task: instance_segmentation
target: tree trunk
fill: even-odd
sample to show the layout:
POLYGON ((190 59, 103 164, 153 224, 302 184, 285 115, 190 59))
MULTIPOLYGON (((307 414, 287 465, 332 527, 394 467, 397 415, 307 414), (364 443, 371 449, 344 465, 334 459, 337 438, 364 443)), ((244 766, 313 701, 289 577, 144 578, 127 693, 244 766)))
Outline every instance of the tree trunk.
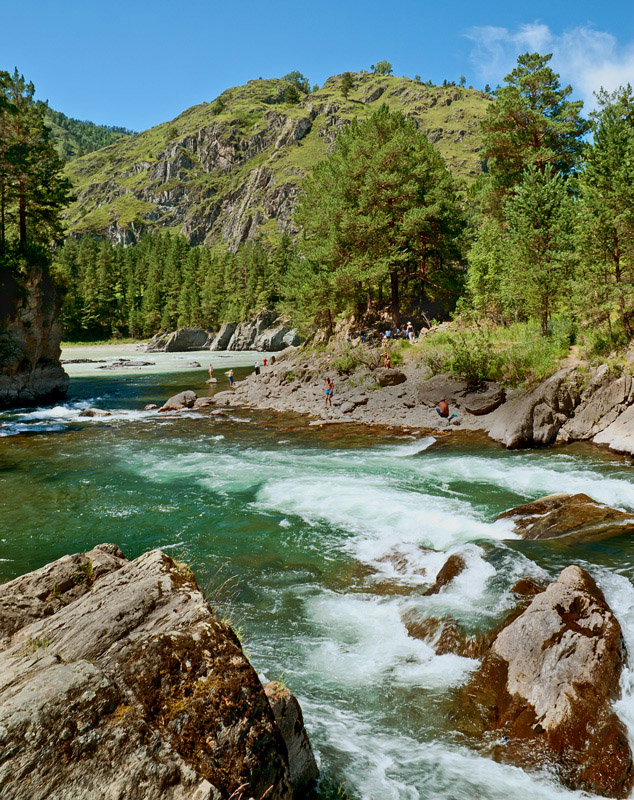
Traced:
POLYGON ((615 265, 615 279, 617 287, 618 300, 624 329, 628 339, 632 339, 632 331, 625 305, 622 288, 622 281, 620 259, 620 248, 618 234, 614 229, 613 241, 614 245, 613 257, 615 265))
POLYGON ((548 295, 546 294, 542 296, 541 311, 541 332, 543 337, 547 337, 549 333, 548 327, 549 315, 549 304, 548 295))
POLYGON ((24 253, 26 246, 26 204, 24 183, 20 181, 19 188, 19 252, 24 253))
POLYGON ((399 283, 399 278, 397 270, 390 272, 391 294, 391 308, 392 326, 395 328, 399 328, 400 316, 399 283))
POLYGON ((2 178, 0 186, 0 255, 3 255, 5 251, 5 184, 5 179, 2 178))

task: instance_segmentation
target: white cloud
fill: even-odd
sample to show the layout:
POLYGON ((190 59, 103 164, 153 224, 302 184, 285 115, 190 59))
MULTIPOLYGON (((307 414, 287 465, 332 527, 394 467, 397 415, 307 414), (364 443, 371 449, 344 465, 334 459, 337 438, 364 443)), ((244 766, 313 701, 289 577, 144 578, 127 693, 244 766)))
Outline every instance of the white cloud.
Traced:
POLYGON ((572 84, 575 97, 583 99, 587 109, 593 107, 595 102, 593 93, 602 87, 611 90, 627 83, 634 83, 634 42, 624 46, 619 45, 615 37, 609 33, 582 26, 556 34, 545 24, 536 22, 525 24, 513 31, 503 27, 481 26, 473 28, 465 35, 474 43, 471 59, 480 79, 493 85, 501 84, 505 75, 513 69, 518 55, 525 52, 553 53, 551 64, 556 72, 560 73, 562 84, 572 84))

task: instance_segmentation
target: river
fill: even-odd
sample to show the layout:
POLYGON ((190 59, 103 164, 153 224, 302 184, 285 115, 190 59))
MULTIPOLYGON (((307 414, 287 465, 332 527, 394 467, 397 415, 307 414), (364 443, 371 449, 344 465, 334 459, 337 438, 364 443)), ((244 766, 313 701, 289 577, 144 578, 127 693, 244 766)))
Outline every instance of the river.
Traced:
MULTIPOLYGON (((323 775, 319 797, 376 800, 551 800, 586 796, 560 788, 547 774, 535 775, 482 758, 452 731, 448 715, 453 689, 466 679, 476 662, 453 655, 437 656, 426 643, 407 636, 403 614, 453 618, 474 633, 493 627, 515 603, 510 589, 520 576, 553 577, 569 562, 586 567, 597 580, 622 625, 630 654, 634 654, 634 546, 627 536, 576 547, 513 540, 505 522, 492 522, 503 509, 554 492, 582 492, 624 510, 634 510, 634 474, 630 460, 584 445, 540 451, 508 452, 479 436, 415 437, 350 426, 310 427, 304 418, 241 410, 222 419, 194 411, 167 417, 141 409, 187 387, 205 395, 209 353, 183 356, 133 355, 156 364, 136 370, 100 370, 97 364, 70 364, 71 390, 63 406, 0 413, 0 581, 7 580, 68 553, 86 550, 101 542, 116 542, 130 559, 156 546, 191 565, 204 591, 239 634, 249 658, 264 679, 282 679, 298 696, 323 775), (450 553, 462 553, 468 568, 440 594, 426 598, 421 593, 450 553), (111 410, 111 418, 80 418, 79 412, 90 405, 111 410)), ((213 354, 219 389, 226 388, 225 368, 235 367, 238 380, 260 354, 213 354)), ((634 737, 634 678, 626 669, 618 711, 634 737)), ((80 356, 112 358, 114 353, 82 348, 80 356)))

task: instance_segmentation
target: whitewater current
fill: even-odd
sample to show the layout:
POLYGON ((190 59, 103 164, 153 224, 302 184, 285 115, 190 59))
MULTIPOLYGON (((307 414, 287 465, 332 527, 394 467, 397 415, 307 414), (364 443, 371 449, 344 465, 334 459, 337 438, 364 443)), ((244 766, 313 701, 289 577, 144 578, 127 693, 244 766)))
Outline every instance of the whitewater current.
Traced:
MULTIPOLYGON (((517 541, 506 521, 494 522, 499 511, 552 492, 582 492, 623 510, 634 510, 634 477, 630 460, 580 445, 549 451, 509 452, 478 437, 441 439, 353 428, 314 429, 301 418, 242 411, 220 418, 196 412, 160 417, 142 407, 186 387, 206 394, 204 370, 175 373, 75 377, 68 401, 55 407, 0 413, 0 580, 6 580, 65 554, 115 540, 130 558, 156 546, 191 564, 204 590, 238 632, 249 657, 263 679, 283 679, 298 696, 321 769, 320 796, 389 800, 509 800, 575 798, 586 796, 561 788, 549 773, 530 773, 482 757, 452 730, 449 714, 453 690, 465 681, 478 663, 455 655, 436 655, 430 645, 407 634, 404 617, 454 618, 468 632, 492 629, 514 605, 513 584, 522 576, 551 580, 569 563, 578 563, 592 573, 621 623, 630 654, 634 653, 634 548, 625 537, 590 546, 517 541), (467 569, 440 593, 426 598, 422 593, 451 553, 462 555, 467 569), (80 412, 91 405, 109 410, 110 418, 81 418, 80 412)), ((634 673, 625 669, 617 710, 634 741, 634 673)))

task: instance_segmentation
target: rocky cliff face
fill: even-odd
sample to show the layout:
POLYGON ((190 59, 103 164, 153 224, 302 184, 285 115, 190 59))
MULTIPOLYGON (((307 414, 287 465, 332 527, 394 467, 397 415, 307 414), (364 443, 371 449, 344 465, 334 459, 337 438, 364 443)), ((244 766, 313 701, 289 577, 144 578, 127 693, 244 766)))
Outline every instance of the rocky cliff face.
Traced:
POLYGON ((50 280, 39 267, 33 267, 20 287, 12 282, 3 287, 3 296, 0 305, 0 407, 21 406, 57 400, 65 395, 70 380, 60 364, 61 325, 58 318, 58 304, 55 290, 50 280))
POLYGON ((67 168, 78 198, 69 211, 71 230, 77 234, 96 233, 131 244, 144 231, 162 227, 179 228, 193 244, 221 241, 234 250, 245 240, 277 231, 293 232, 291 214, 302 176, 327 154, 338 132, 355 117, 365 118, 382 102, 403 110, 436 146, 454 173, 470 181, 481 171, 479 121, 484 115, 490 98, 482 92, 456 87, 430 87, 406 78, 359 74, 348 100, 340 92, 341 75, 330 78, 319 91, 307 95, 296 105, 280 102, 280 80, 258 80, 226 91, 215 103, 192 107, 174 120, 73 161, 67 168))
POLYGON ((299 711, 294 711, 294 730, 281 732, 272 705, 282 722, 288 712, 270 701, 232 630, 213 614, 189 570, 159 551, 149 552, 129 563, 115 545, 100 545, 89 553, 69 556, 0 587, 0 795, 17 800, 210 800, 232 797, 289 800, 317 775, 299 711))

